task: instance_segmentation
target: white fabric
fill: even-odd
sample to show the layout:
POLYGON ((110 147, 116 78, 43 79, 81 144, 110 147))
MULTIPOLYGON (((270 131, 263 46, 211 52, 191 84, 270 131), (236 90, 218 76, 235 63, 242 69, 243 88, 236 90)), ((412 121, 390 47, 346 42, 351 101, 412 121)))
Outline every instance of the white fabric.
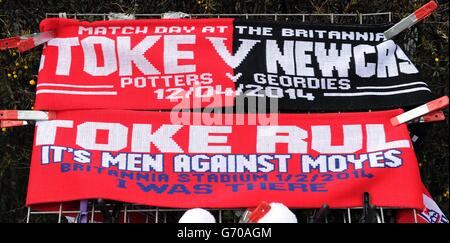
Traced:
POLYGON ((216 223, 216 221, 213 215, 208 211, 204 209, 199 208, 195 208, 193 209, 187 210, 181 218, 180 217, 179 223, 216 223))

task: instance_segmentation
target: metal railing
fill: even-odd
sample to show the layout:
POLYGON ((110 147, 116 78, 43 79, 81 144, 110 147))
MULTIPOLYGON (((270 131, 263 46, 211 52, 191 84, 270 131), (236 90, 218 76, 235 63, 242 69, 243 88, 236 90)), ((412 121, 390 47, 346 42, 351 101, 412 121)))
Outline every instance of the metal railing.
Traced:
MULTIPOLYGON (((187 14, 188 18, 220 18, 229 17, 251 19, 262 19, 280 21, 286 20, 304 22, 319 22, 325 18, 327 22, 334 24, 345 22, 345 23, 368 24, 386 24, 392 22, 392 12, 383 12, 381 13, 336 14, 338 13, 322 14, 299 13, 297 14, 187 14)), ((126 223, 156 223, 177 222, 181 215, 186 209, 178 208, 164 208, 130 204, 123 204, 120 209, 118 216, 117 222, 126 223)), ((65 203, 60 203, 58 209, 45 211, 37 210, 33 211, 32 207, 28 207, 26 222, 33 222, 35 218, 41 215, 54 216, 53 220, 59 223, 70 222, 77 222, 81 214, 80 210, 72 210, 65 209, 65 203)), ((342 222, 343 223, 354 223, 359 221, 363 212, 363 207, 356 208, 330 209, 324 219, 324 223, 342 222)), ((244 212, 245 208, 228 208, 226 209, 208 209, 216 218, 217 222, 231 222, 238 223, 240 217, 244 212)), ((61 17, 85 20, 107 20, 110 14, 106 13, 101 14, 95 13, 46 13, 46 17, 61 17)), ((391 213, 396 209, 376 207, 377 221, 381 223, 385 223, 392 222, 394 215, 391 213)), ((102 212, 93 200, 90 200, 88 207, 89 223, 101 222, 102 212)), ((300 223, 306 223, 317 209, 292 209, 297 216, 300 223)), ((165 14, 134 14, 135 19, 146 18, 162 18, 165 14)), ((412 208, 411 212, 414 216, 414 219, 417 224, 417 217, 416 210, 412 208)), ((111 203, 105 206, 112 208, 111 203)))
MULTIPOLYGON (((119 209, 115 223, 176 223, 187 209, 177 208, 165 208, 131 204, 123 204, 119 209)), ((50 221, 61 223, 77 223, 82 212, 79 210, 67 209, 64 203, 60 203, 58 208, 43 211, 39 210, 33 211, 32 207, 28 207, 26 219, 26 223, 35 222, 36 218, 41 215, 49 216, 53 216, 50 221)), ((355 207, 353 208, 329 209, 322 220, 323 223, 361 223, 364 211, 363 207, 355 207)), ((213 209, 207 209, 215 216, 217 223, 238 223, 240 218, 246 209, 244 208, 217 208, 213 209)), ((389 208, 377 207, 375 210, 375 222, 382 223, 395 223, 395 208, 389 208)), ((104 217, 103 212, 98 206, 94 200, 90 200, 87 213, 88 217, 88 223, 99 223, 104 222, 104 217)), ((290 208, 296 215, 299 223, 311 223, 311 217, 320 209, 302 209, 290 208)), ((417 224, 417 213, 415 209, 409 210, 417 224)), ((113 208, 113 204, 107 204, 108 210, 113 208)))
MULTIPOLYGON (((298 20, 302 22, 317 21, 318 17, 327 18, 332 23, 336 23, 337 18, 344 18, 352 20, 356 23, 362 24, 367 23, 392 23, 392 12, 382 12, 380 13, 350 13, 346 14, 332 13, 323 13, 319 14, 309 13, 285 14, 187 14, 188 18, 216 18, 233 17, 249 19, 271 19, 276 21, 289 20, 298 20), (369 18, 376 19, 378 21, 365 21, 369 18)), ((107 20, 110 13, 46 13, 46 17, 63 17, 78 19, 103 20, 107 20)), ((143 18, 163 18, 164 13, 160 14, 133 14, 136 19, 143 18)))

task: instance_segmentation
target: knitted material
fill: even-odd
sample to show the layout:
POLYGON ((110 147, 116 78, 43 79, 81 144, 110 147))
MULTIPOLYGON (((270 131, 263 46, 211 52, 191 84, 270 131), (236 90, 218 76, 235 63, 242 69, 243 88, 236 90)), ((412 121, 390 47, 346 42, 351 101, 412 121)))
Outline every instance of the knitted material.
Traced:
POLYGON ((318 25, 276 22, 261 22, 232 19, 182 19, 99 21, 90 23, 67 19, 46 19, 41 24, 41 31, 55 30, 56 37, 48 42, 43 51, 38 80, 35 109, 47 110, 86 109, 127 109, 154 110, 178 108, 217 107, 233 106, 236 96, 240 98, 271 98, 279 101, 279 110, 312 111, 346 111, 400 108, 422 104, 431 99, 430 90, 412 62, 392 40, 385 41, 383 32, 389 26, 360 26, 318 25))
POLYGON ((183 112, 179 114, 193 116, 186 120, 178 120, 175 112, 159 112, 104 110, 57 111, 55 120, 37 122, 26 205, 94 198, 100 198, 156 206, 192 208, 197 207, 210 208, 253 207, 263 201, 273 201, 282 203, 288 207, 319 208, 325 203, 332 207, 346 208, 362 206, 362 195, 367 190, 370 194, 374 205, 386 207, 421 208, 423 204, 418 166, 405 124, 392 127, 388 119, 401 113, 401 110, 357 113, 289 114, 278 114, 278 118, 269 123, 260 117, 251 120, 251 114, 216 114, 218 119, 195 122, 192 117, 203 114, 183 112))

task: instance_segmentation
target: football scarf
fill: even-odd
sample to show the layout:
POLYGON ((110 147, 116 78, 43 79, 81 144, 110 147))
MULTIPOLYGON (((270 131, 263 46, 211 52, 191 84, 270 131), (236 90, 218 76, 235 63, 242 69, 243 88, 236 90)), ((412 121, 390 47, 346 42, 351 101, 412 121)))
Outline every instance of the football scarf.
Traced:
POLYGON ((359 26, 317 25, 277 22, 260 22, 232 19, 177 19, 123 20, 84 22, 71 19, 46 19, 41 24, 41 31, 54 31, 57 37, 48 42, 43 51, 39 72, 35 108, 42 110, 92 109, 122 109, 155 110, 178 108, 221 107, 233 106, 240 99, 275 99, 279 104, 279 110, 328 111, 343 111, 398 108, 422 104, 431 99, 429 88, 412 62, 392 40, 385 41, 383 34, 385 26, 359 26))
POLYGON ((57 112, 54 120, 37 122, 27 197, 27 205, 100 198, 154 206, 189 208, 195 207, 218 208, 253 207, 263 201, 280 202, 290 207, 307 208, 319 208, 325 203, 334 208, 361 207, 363 192, 369 192, 373 204, 384 207, 419 208, 423 205, 419 170, 406 125, 392 126, 389 120, 403 111, 399 109, 379 112, 304 114, 214 114, 179 112, 155 112, 112 110, 85 110, 57 112))

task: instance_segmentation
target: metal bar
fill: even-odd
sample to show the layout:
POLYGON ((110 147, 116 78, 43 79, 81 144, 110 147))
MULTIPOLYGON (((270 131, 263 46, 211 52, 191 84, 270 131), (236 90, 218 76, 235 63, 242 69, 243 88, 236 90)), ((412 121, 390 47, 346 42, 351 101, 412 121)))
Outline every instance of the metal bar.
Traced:
POLYGON ((314 210, 314 212, 312 216, 310 216, 308 221, 312 223, 321 223, 323 222, 328 223, 328 217, 327 219, 329 208, 330 207, 326 204, 323 204, 321 208, 317 210, 314 210))
MULTIPOLYGON (((311 16, 328 16, 332 15, 339 16, 346 16, 350 17, 361 16, 377 16, 381 15, 392 16, 392 12, 381 12, 379 13, 340 13, 293 13, 289 14, 275 13, 271 14, 265 13, 257 13, 235 14, 228 13, 220 14, 188 14, 191 16, 205 17, 230 16, 236 16, 234 17, 241 16, 302 16, 306 15, 311 16)), ((65 14, 68 16, 102 16, 108 14, 96 13, 76 13, 72 14, 65 14)), ((161 17, 163 14, 134 14, 135 16, 146 17, 161 17)), ((60 16, 56 13, 46 13, 46 17, 51 16, 60 16)))
MULTIPOLYGON (((169 208, 157 209, 159 208, 151 209, 129 209, 128 207, 127 212, 132 213, 137 213, 142 212, 140 213, 147 212, 159 212, 157 211, 166 212, 177 212, 184 211, 187 209, 181 208, 169 208)), ((55 213, 55 211, 50 211, 46 212, 37 212, 37 214, 50 213, 55 213)), ((231 211, 234 210, 242 210, 242 208, 229 208, 231 209, 226 209, 231 211)), ((78 211, 64 211, 64 213, 76 213, 80 211, 78 211)), ((210 209, 213 210, 220 210, 224 211, 221 209, 210 209)), ((96 212, 100 212, 100 210, 96 210, 96 212)))
POLYGON ((82 223, 87 223, 88 221, 87 215, 88 213, 88 201, 86 200, 80 200, 80 205, 79 222, 82 223))
MULTIPOLYGON (((37 214, 35 215, 42 214, 59 214, 59 210, 57 211, 48 211, 34 212, 29 213, 31 214, 37 214)), ((78 213, 79 213, 79 210, 75 210, 65 211, 63 209, 62 213, 64 214, 68 214, 73 213, 71 214, 78 213)), ((97 212, 99 212, 98 210, 97 212)))
MULTIPOLYGON (((146 222, 149 222, 150 212, 155 212, 156 216, 154 222, 155 223, 161 223, 159 219, 160 211, 164 214, 162 222, 167 223, 168 219, 168 215, 171 212, 180 212, 186 210, 179 208, 162 208, 164 209, 156 208, 137 208, 131 207, 126 206, 120 210, 124 215, 124 222, 129 223, 131 219, 130 213, 146 213, 146 222)), ((27 222, 29 222, 32 214, 40 215, 47 214, 59 214, 61 218, 57 221, 62 223, 62 215, 69 214, 78 214, 82 211, 78 210, 64 210, 62 204, 60 204, 60 208, 58 210, 52 211, 33 212, 31 208, 28 209, 27 218, 27 222)), ((355 207, 351 208, 341 208, 344 210, 343 215, 344 219, 343 220, 344 223, 352 223, 352 219, 351 210, 361 210, 363 207, 355 207)), ((242 208, 222 209, 219 208, 210 210, 219 211, 218 223, 223 223, 224 219, 223 215, 224 211, 242 210, 242 208)), ((386 219, 384 213, 384 208, 379 207, 379 211, 380 209, 379 219, 381 223, 386 223, 386 219)), ((95 213, 99 213, 102 211, 93 207, 90 216, 91 221, 89 222, 94 222, 95 217, 95 213)), ((330 223, 327 217, 326 219, 326 223, 330 223)), ((415 216, 415 222, 417 222, 417 216, 415 216)), ((307 223, 308 221, 308 217, 306 217, 307 223)))
MULTIPOLYGON (((139 212, 143 213, 144 212, 154 212, 158 211, 165 212, 179 212, 187 210, 183 208, 165 208, 163 209, 127 209, 127 212, 132 213, 139 212)), ((40 211, 32 212, 29 214, 55 214, 59 213, 59 209, 58 211, 40 211)), ((81 211, 77 210, 63 210, 62 213, 65 214, 71 214, 78 213, 81 211)), ((232 208, 230 209, 226 209, 229 210, 244 210, 241 208, 232 208)), ((97 209, 96 208, 95 213, 99 213, 102 211, 97 209)), ((218 209, 211 209, 214 210, 220 210, 218 209)), ((357 208, 352 208, 355 209, 357 208)))
POLYGON ((348 217, 348 222, 351 223, 352 222, 351 219, 351 209, 349 208, 347 209, 348 217))
POLYGON ((27 223, 29 223, 31 210, 31 207, 28 207, 27 214, 26 224, 27 223))
POLYGON ((91 218, 90 222, 93 223, 94 221, 95 208, 95 204, 93 201, 92 205, 91 218))
MULTIPOLYGON (((285 17, 285 21, 289 17, 302 17, 301 22, 306 22, 306 16, 326 16, 330 17, 332 25, 336 23, 335 16, 346 17, 359 17, 359 24, 363 24, 363 16, 384 16, 388 19, 386 23, 392 23, 392 12, 382 12, 380 13, 364 13, 366 14, 358 13, 348 13, 344 14, 340 13, 306 13, 286 14, 282 14, 278 13, 270 14, 263 13, 259 14, 254 14, 250 13, 244 14, 190 14, 187 16, 191 19, 194 17, 200 17, 207 18, 214 17, 212 18, 231 17, 241 17, 247 19, 250 17, 265 16, 265 17, 269 16, 273 17, 275 21, 279 21, 279 17, 285 17)), ((84 13, 80 14, 77 13, 73 14, 66 14, 66 17, 72 17, 76 19, 79 15, 81 17, 102 16, 105 20, 107 14, 84 13)), ((156 18, 154 17, 162 18, 163 14, 134 14, 135 17, 145 17, 156 18)), ((55 13, 46 13, 46 17, 50 17, 54 16, 58 17, 59 15, 55 13)))
MULTIPOLYGON (((342 13, 300 13, 294 14, 296 13, 290 14, 275 13, 273 14, 262 13, 248 14, 220 14, 218 15, 225 16, 240 16, 244 15, 253 16, 276 16, 274 15, 281 16, 299 16, 303 15, 314 16, 328 16, 332 15, 339 16, 352 16, 354 17, 360 15, 367 16, 386 15, 390 15, 388 14, 392 12, 383 12, 379 13, 368 13, 364 14, 350 13, 340 14, 342 13)), ((217 14, 192 14, 190 15, 197 16, 217 16, 217 14)))
POLYGON ((59 211, 58 218, 58 223, 61 223, 62 215, 62 204, 64 203, 60 203, 59 211))
POLYGON ((127 223, 127 205, 125 205, 124 208, 124 223, 127 223))
POLYGON ((414 217, 414 222, 417 223, 418 223, 416 209, 413 209, 414 217))

